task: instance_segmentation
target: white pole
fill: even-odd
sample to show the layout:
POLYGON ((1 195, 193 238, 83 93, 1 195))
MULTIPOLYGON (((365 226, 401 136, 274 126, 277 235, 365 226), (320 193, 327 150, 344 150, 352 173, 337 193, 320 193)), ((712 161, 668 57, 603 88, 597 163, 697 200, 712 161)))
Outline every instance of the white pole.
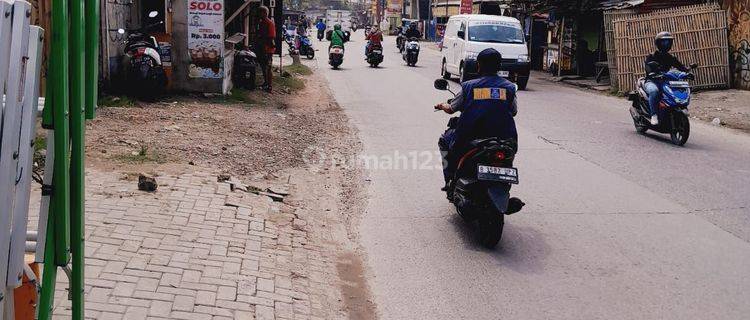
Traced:
MULTIPOLYGON (((19 150, 19 138, 21 126, 21 112, 23 100, 24 66, 27 61, 25 58, 28 53, 28 44, 30 13, 31 5, 26 1, 15 1, 13 5, 11 24, 10 28, 3 27, 3 33, 7 31, 11 32, 9 53, 2 63, 8 65, 7 69, 5 107, 3 107, 2 136, 0 143, 0 262, 0 285, 4 298, 2 302, 4 306, 3 315, 12 316, 12 298, 7 283, 7 274, 10 261, 9 257, 11 234, 11 218, 13 210, 16 185, 19 150)), ((6 74, 0 73, 4 79, 6 74)))
POLYGON ((14 202, 13 223, 11 234, 10 260, 7 283, 9 288, 15 288, 21 285, 24 266, 25 245, 27 236, 28 214, 33 166, 34 142, 36 135, 36 122, 39 88, 41 54, 43 43, 43 30, 37 26, 32 26, 29 33, 28 58, 26 65, 23 110, 21 121, 21 133, 17 174, 19 179, 16 189, 16 198, 14 202))

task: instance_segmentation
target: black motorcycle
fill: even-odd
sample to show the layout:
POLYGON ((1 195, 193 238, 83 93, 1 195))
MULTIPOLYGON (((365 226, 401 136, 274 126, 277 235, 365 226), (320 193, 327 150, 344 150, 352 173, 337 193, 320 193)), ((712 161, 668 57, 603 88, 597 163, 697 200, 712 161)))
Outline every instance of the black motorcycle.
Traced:
MULTIPOLYGON (((120 34, 129 33, 126 39, 122 66, 126 85, 130 89, 132 94, 140 98, 149 99, 153 99, 165 90, 167 82, 166 74, 162 64, 158 43, 154 37, 148 34, 148 30, 165 23, 161 21, 143 27, 137 30, 127 31, 123 29, 116 30, 120 34)), ((159 14, 155 11, 149 13, 149 18, 154 18, 159 14)))
POLYGON ((402 51, 402 59, 406 62, 408 66, 416 66, 420 50, 420 46, 417 38, 411 37, 408 41, 403 44, 404 49, 402 51))
POLYGON ((383 62, 383 50, 382 45, 378 44, 370 44, 367 54, 367 60, 368 64, 372 67, 376 67, 381 63, 383 62))
MULTIPOLYGON (((517 142, 512 139, 488 138, 471 141, 471 150, 461 157, 454 177, 445 188, 449 201, 453 203, 460 217, 469 222, 477 221, 479 228, 479 239, 482 245, 488 248, 494 248, 501 239, 504 225, 504 217, 520 211, 525 204, 519 199, 510 197, 511 184, 519 184, 518 169, 513 167, 513 163, 517 150, 517 142)), ((437 79, 434 84, 435 88, 439 90, 448 90, 448 82, 443 79, 437 79)), ((454 129, 458 122, 458 117, 453 117, 448 124, 449 128, 454 129)))

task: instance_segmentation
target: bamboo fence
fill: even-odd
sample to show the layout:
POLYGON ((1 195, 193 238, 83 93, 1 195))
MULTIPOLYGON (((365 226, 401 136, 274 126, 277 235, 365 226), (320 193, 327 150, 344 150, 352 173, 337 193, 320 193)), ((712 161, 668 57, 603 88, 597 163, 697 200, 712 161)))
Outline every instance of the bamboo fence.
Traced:
POLYGON ((644 74, 644 65, 645 57, 654 51, 653 38, 659 31, 671 31, 675 36, 675 44, 671 52, 685 64, 696 63, 701 67, 695 71, 696 79, 692 86, 696 88, 727 88, 730 84, 730 77, 726 11, 722 10, 717 4, 711 3, 660 10, 652 13, 627 17, 613 20, 614 56, 616 69, 612 76, 616 78, 618 92, 625 92, 633 90, 635 81, 644 74))
POLYGON ((624 9, 620 10, 613 10, 605 11, 603 15, 605 38, 605 42, 610 78, 610 84, 612 88, 618 88, 617 77, 616 78, 617 73, 616 54, 614 40, 614 21, 634 16, 636 15, 635 10, 631 9, 624 9))

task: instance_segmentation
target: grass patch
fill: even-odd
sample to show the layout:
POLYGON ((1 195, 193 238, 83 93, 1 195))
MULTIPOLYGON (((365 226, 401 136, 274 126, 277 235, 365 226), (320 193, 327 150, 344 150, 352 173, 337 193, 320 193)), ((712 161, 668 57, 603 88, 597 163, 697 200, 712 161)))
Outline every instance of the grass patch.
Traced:
POLYGON ((135 101, 129 97, 125 96, 116 96, 106 95, 98 98, 98 107, 132 107, 136 105, 135 101))
POLYGON ((284 70, 292 74, 305 75, 311 75, 313 72, 310 68, 303 64, 299 63, 297 64, 293 64, 284 68, 284 70))
POLYGON ((250 91, 243 88, 238 87, 234 87, 231 91, 229 95, 224 98, 227 102, 236 103, 253 104, 257 104, 257 101, 251 96, 250 91))
POLYGON ((147 163, 165 163, 166 161, 165 157, 160 154, 159 153, 149 149, 147 146, 141 146, 138 151, 126 154, 117 155, 115 158, 119 160, 124 162, 140 164, 147 163))
POLYGON ((273 81, 275 85, 274 88, 285 88, 292 92, 297 91, 303 89, 305 85, 303 80, 293 75, 286 77, 273 77, 273 81))

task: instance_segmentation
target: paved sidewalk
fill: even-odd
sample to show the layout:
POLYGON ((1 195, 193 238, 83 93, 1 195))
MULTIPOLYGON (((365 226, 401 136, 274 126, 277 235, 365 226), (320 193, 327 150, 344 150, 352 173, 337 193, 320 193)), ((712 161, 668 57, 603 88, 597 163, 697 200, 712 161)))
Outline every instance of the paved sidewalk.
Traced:
MULTIPOLYGON (((138 191, 136 182, 120 173, 90 170, 87 176, 86 279, 86 317, 94 319, 317 319, 332 318, 337 310, 338 293, 330 291, 336 271, 329 262, 335 250, 311 243, 304 218, 295 218, 294 208, 266 197, 240 191, 230 191, 229 183, 219 183, 213 174, 199 173, 157 177, 160 188, 154 193, 138 191)), ((67 282, 62 272, 58 282, 54 313, 56 319, 69 319, 70 303, 66 298, 67 282)))

